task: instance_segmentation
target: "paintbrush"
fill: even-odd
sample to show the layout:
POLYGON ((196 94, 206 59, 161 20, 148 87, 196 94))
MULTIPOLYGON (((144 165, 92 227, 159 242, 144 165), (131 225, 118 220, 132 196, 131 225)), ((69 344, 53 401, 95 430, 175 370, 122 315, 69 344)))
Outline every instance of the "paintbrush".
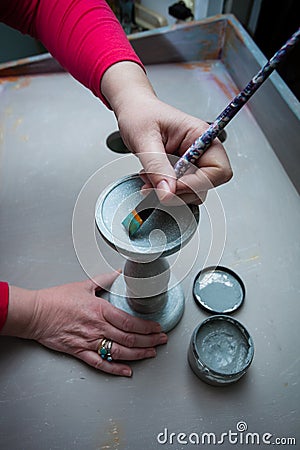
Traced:
MULTIPOLYGON (((287 54, 296 44, 300 39, 300 27, 292 36, 274 55, 260 70, 250 81, 246 86, 227 106, 218 116, 205 132, 194 142, 177 162, 174 167, 175 174, 177 179, 183 176, 191 164, 195 163, 211 145, 213 141, 244 105, 262 84, 280 64, 287 54)), ((130 212, 122 222, 122 224, 128 232, 130 237, 134 235, 153 212, 160 202, 154 189, 153 191, 139 203, 135 209, 130 212)))

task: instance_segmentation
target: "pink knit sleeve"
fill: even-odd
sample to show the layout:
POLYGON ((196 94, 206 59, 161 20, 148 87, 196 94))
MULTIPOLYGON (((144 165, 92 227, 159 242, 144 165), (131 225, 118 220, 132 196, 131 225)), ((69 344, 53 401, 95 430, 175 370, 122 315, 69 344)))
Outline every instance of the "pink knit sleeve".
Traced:
POLYGON ((117 19, 104 0, 2 0, 0 4, 0 19, 23 32, 38 38, 65 69, 106 103, 105 99, 101 94, 100 85, 103 74, 112 65, 121 61, 132 61, 142 66, 141 61, 135 53, 117 19))
POLYGON ((6 321, 8 311, 9 293, 9 287, 7 283, 5 282, 0 282, 0 332, 3 327, 6 321))

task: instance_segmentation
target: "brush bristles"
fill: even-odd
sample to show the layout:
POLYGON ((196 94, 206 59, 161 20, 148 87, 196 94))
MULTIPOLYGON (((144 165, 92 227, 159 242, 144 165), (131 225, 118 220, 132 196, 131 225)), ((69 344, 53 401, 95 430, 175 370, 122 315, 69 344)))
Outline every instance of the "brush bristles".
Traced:
POLYGON ((134 235, 138 230, 143 223, 143 221, 135 209, 127 216, 122 222, 122 224, 128 232, 130 237, 134 235))
POLYGON ((130 212, 122 222, 122 226, 123 225, 127 231, 130 237, 132 237, 149 217, 159 203, 158 197, 157 196, 155 190, 153 190, 130 212))

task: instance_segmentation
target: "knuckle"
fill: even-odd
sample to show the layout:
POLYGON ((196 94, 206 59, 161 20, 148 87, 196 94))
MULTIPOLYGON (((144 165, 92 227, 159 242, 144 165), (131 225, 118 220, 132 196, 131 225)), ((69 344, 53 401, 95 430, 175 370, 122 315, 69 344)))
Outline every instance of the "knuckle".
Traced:
POLYGON ((111 365, 109 369, 109 372, 107 372, 113 375, 120 375, 119 371, 117 367, 111 365))
POLYGON ((135 337, 131 334, 127 334, 126 336, 125 334, 124 341, 124 345, 127 347, 131 348, 135 346, 135 337))
POLYGON ((163 155, 159 153, 154 153, 156 154, 151 154, 151 155, 145 162, 144 166, 148 175, 153 177, 157 177, 166 176, 170 175, 171 169, 171 165, 169 168, 169 164, 165 154, 163 155))
POLYGON ((195 199, 194 204, 199 205, 200 205, 205 202, 207 195, 207 191, 203 192, 203 191, 199 193, 198 193, 195 199))
POLYGON ((113 359, 121 359, 120 356, 120 348, 115 345, 113 345, 112 348, 111 352, 112 354, 113 359))
POLYGON ((109 373, 113 375, 120 376, 124 375, 123 374, 122 371, 122 367, 120 365, 116 364, 111 364, 109 368, 109 373))
POLYGON ((196 199, 198 200, 195 200, 192 204, 196 205, 194 206, 199 206, 203 204, 204 200, 196 199))
POLYGON ((230 181, 233 176, 233 172, 231 168, 232 167, 230 167, 226 168, 223 172, 224 176, 224 182, 226 182, 230 181))
POLYGON ((103 362, 104 362, 102 358, 99 358, 96 362, 94 366, 97 370, 102 370, 103 362))
POLYGON ((156 159, 150 160, 147 164, 147 172, 150 174, 160 174, 160 172, 162 169, 162 162, 158 157, 156 161, 156 159))
POLYGON ((139 359, 144 359, 149 357, 149 354, 148 349, 140 349, 137 353, 136 355, 136 359, 141 360, 139 359))
POLYGON ((122 329, 127 332, 131 330, 132 326, 131 327, 132 318, 130 317, 124 317, 122 323, 122 329))

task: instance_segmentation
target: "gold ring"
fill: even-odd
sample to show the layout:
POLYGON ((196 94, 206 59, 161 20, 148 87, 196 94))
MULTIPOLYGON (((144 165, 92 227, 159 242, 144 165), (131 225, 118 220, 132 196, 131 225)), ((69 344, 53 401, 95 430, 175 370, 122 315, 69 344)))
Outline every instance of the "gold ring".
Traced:
POLYGON ((97 351, 101 358, 110 362, 112 361, 112 357, 111 352, 113 341, 109 339, 103 338, 98 346, 97 351))

